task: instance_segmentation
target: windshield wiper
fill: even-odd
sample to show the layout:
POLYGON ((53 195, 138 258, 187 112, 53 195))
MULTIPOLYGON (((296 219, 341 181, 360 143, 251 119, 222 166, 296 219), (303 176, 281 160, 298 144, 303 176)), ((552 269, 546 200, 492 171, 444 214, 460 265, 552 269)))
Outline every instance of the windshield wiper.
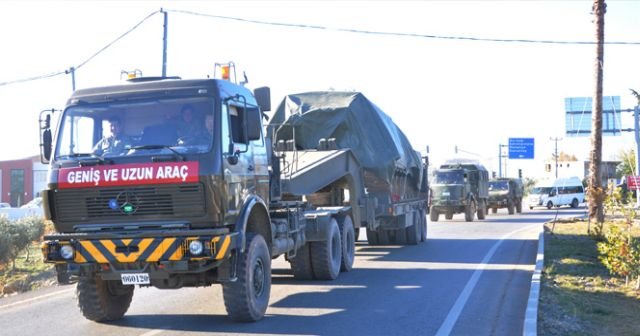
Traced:
POLYGON ((141 145, 137 146, 133 146, 129 149, 140 150, 149 150, 166 149, 170 150, 179 160, 184 161, 185 161, 185 157, 180 153, 170 146, 168 145, 141 145))

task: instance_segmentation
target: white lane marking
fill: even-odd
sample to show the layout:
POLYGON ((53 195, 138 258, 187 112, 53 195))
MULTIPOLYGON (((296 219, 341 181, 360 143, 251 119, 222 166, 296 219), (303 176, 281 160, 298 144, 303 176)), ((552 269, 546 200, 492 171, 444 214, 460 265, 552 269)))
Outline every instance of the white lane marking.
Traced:
POLYGON ((162 333, 164 331, 169 329, 169 327, 165 327, 167 328, 157 329, 152 330, 140 335, 141 336, 153 336, 162 333))
POLYGON ((69 292, 71 292, 75 290, 75 288, 71 288, 69 289, 63 290, 43 295, 24 300, 15 302, 10 304, 0 306, 0 310, 1 309, 7 308, 23 304, 29 303, 34 301, 38 301, 44 299, 48 297, 56 296, 61 294, 65 294, 69 292))
POLYGON ((438 330, 435 336, 441 336, 450 335, 451 331, 458 319, 468 299, 472 293, 484 269, 487 269, 487 264, 491 259, 495 252, 505 239, 513 235, 522 231, 531 230, 532 227, 540 225, 538 224, 528 226, 501 236, 499 242, 496 242, 485 256, 474 272, 456 301, 454 305, 449 312, 445 320, 438 330))

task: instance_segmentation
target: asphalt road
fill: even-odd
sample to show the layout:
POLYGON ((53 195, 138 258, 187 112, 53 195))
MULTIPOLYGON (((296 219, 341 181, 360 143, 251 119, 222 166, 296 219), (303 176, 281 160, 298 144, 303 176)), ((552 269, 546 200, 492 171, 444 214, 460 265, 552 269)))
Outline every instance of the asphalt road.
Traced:
MULTIPOLYGON (((355 269, 342 275, 335 281, 295 281, 289 273, 289 264, 282 259, 275 259, 270 305, 264 319, 255 323, 235 323, 227 320, 220 286, 171 290, 159 290, 152 288, 136 288, 131 308, 122 320, 108 324, 94 323, 83 318, 76 305, 75 285, 55 287, 6 298, 0 299, 0 334, 7 335, 163 335, 205 334, 236 335, 446 335, 519 335, 522 331, 531 277, 535 264, 538 234, 543 222, 553 219, 557 211, 535 210, 516 215, 507 215, 504 209, 482 221, 466 222, 461 214, 449 221, 429 222, 427 242, 416 246, 367 246, 364 229, 357 247, 355 269)), ((584 215, 584 209, 567 209, 558 210, 559 217, 584 215)))

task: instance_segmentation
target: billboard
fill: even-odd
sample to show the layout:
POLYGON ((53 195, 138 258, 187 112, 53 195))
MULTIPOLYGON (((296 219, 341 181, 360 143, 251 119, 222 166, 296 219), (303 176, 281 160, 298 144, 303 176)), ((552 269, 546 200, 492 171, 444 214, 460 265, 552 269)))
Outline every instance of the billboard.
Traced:
MULTIPOLYGON (((570 137, 589 136, 591 132, 592 120, 592 97, 570 97, 565 99, 566 125, 566 135, 570 137)), ((620 96, 603 96, 602 134, 612 136, 621 135, 621 117, 620 96)))

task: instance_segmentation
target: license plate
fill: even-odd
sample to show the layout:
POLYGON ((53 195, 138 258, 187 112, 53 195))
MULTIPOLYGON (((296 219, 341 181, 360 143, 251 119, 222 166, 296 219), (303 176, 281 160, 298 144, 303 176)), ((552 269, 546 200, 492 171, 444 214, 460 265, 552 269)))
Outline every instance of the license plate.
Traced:
POLYGON ((450 196, 450 193, 445 191, 446 192, 442 192, 442 195, 445 196, 450 196))
POLYGON ((131 285, 150 284, 150 281, 149 274, 145 273, 128 273, 126 274, 121 274, 121 280, 123 285, 131 285))

